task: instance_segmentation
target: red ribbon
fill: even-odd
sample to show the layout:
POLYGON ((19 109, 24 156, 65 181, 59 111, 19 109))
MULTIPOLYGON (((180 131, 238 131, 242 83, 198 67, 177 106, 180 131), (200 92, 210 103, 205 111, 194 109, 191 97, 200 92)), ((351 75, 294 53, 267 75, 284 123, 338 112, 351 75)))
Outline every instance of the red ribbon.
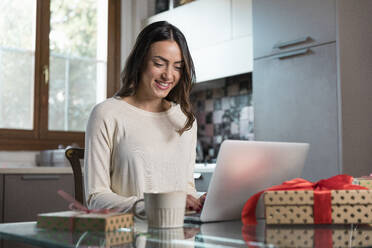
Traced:
POLYGON ((320 229, 316 228, 315 230, 314 237, 314 247, 326 247, 331 248, 333 247, 332 230, 333 229, 320 229))
POLYGON ((255 212, 256 210, 257 203, 262 193, 269 191, 298 190, 314 190, 314 224, 326 224, 332 222, 331 215, 331 190, 368 190, 368 188, 357 185, 352 185, 353 177, 346 175, 338 175, 327 179, 324 179, 314 183, 301 178, 297 178, 289 181, 287 181, 280 185, 274 186, 262 191, 257 193, 248 199, 242 210, 242 221, 244 225, 253 225, 257 224, 255 212))
POLYGON ((248 248, 255 247, 257 247, 256 232, 256 226, 247 226, 243 225, 242 228, 242 236, 247 245, 248 248))

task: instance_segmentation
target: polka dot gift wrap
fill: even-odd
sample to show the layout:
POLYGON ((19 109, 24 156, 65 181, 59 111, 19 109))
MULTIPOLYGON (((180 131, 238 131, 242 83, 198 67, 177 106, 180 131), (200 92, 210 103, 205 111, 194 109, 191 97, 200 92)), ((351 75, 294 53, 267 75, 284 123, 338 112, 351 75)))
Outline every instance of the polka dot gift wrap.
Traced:
POLYGON ((47 213, 43 214, 39 214, 37 218, 37 227, 55 230, 85 231, 90 231, 107 232, 114 231, 120 228, 129 228, 133 226, 133 214, 129 213, 126 214, 122 213, 109 213, 105 214, 95 213, 90 213, 88 214, 82 211, 62 211, 64 212, 47 213))
MULTIPOLYGON (((313 205, 314 201, 314 191, 306 190, 301 191, 268 191, 264 193, 266 224, 314 224, 314 219, 313 205)), ((372 223, 372 190, 331 190, 331 215, 333 224, 369 223, 372 223)))

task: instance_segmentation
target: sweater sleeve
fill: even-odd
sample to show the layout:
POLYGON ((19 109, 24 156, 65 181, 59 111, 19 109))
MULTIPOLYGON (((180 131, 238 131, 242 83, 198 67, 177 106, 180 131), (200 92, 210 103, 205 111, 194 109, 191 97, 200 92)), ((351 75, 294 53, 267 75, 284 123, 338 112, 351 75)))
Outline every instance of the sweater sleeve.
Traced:
POLYGON ((197 127, 196 118, 191 129, 192 135, 192 146, 188 171, 187 189, 187 193, 192 195, 196 198, 200 197, 199 196, 197 193, 195 186, 194 173, 196 157, 196 153, 197 135, 197 127))
MULTIPOLYGON (((124 212, 128 212, 138 198, 136 196, 126 197, 121 196, 112 191, 110 186, 111 184, 110 172, 111 156, 113 148, 113 135, 115 132, 114 122, 107 115, 107 110, 97 105, 93 110, 89 118, 85 136, 84 178, 84 182, 86 203, 89 208, 117 208, 124 212)), ((143 203, 137 205, 139 211, 143 211, 143 203)))

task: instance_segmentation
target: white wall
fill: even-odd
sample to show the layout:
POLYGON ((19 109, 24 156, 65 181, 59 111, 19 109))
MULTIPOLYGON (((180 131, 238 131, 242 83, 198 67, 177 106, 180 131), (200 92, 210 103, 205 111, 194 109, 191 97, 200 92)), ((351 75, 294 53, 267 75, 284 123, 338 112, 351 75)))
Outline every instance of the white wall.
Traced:
POLYGON ((121 0, 121 69, 124 67, 126 59, 128 56, 138 34, 144 25, 143 21, 153 14, 155 0, 121 0))

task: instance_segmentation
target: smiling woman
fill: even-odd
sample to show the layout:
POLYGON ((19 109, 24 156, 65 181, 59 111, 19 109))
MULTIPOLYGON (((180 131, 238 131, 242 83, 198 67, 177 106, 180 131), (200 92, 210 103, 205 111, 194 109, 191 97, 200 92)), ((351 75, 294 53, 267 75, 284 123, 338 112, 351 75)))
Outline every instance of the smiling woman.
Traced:
POLYGON ((153 80, 155 84, 161 87, 160 82, 164 84, 172 82, 172 89, 163 94, 163 98, 161 101, 157 100, 154 105, 160 106, 160 101, 164 105, 164 101, 173 102, 179 104, 182 111, 187 117, 185 126, 180 131, 182 132, 190 129, 195 119, 192 111, 189 97, 192 85, 196 81, 194 63, 193 63, 185 37, 179 29, 172 25, 164 21, 160 21, 147 26, 139 35, 122 73, 122 88, 115 94, 125 100, 131 101, 131 99, 138 97, 138 89, 140 89, 139 95, 141 96, 141 89, 146 82, 153 80), (156 80, 147 78, 155 76, 150 72, 152 68, 159 68, 155 70, 157 75, 156 80))
POLYGON ((120 1, 97 0, 77 1, 47 0, 21 0, 17 1, 5 0, 0 3, 1 14, 0 19, 0 83, 0 150, 33 150, 57 148, 59 144, 66 145, 77 143, 83 146, 84 140, 84 131, 90 111, 95 104, 114 94, 119 87, 120 67, 120 56, 113 56, 120 53, 120 1))
POLYGON ((125 97, 124 100, 131 104, 152 112, 160 112, 169 109, 170 105, 165 99, 171 90, 178 84, 181 74, 182 67, 180 65, 182 62, 181 52, 178 45, 175 41, 160 41, 152 44, 150 48, 149 53, 145 60, 144 70, 137 89, 135 95, 125 97), (157 104, 160 100, 162 104, 157 104))
POLYGON ((122 76, 123 86, 116 96, 96 105, 90 116, 86 132, 86 154, 84 164, 84 177, 86 201, 90 208, 117 208, 123 211, 129 211, 136 200, 143 197, 144 192, 158 192, 183 191, 188 193, 187 202, 187 207, 192 210, 200 211, 205 197, 197 198, 193 175, 196 152, 196 123, 195 118, 191 110, 189 97, 191 86, 195 81, 195 75, 193 63, 185 38, 179 29, 166 22, 156 22, 144 28, 139 35, 126 63, 122 76))

